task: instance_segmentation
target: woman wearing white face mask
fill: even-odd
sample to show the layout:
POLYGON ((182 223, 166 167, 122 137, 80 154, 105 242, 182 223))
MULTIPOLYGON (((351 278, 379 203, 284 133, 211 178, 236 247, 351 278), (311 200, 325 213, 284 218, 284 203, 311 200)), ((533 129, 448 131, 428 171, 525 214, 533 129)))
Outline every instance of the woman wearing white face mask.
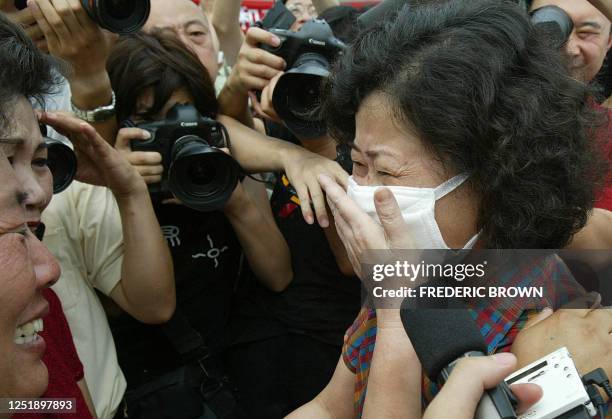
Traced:
MULTIPOLYGON (((335 137, 352 145, 353 173, 346 193, 323 175, 319 180, 326 191, 336 225, 354 267, 358 270, 364 249, 458 249, 475 247, 493 249, 562 248, 585 222, 594 199, 600 164, 589 131, 597 118, 585 105, 591 92, 568 76, 556 54, 545 46, 523 11, 508 2, 465 0, 401 10, 397 18, 365 32, 340 59, 326 89, 324 112, 335 137)), ((294 413, 296 417, 369 417, 415 418, 421 416, 421 394, 428 401, 433 385, 422 385, 419 362, 399 319, 399 310, 363 310, 346 334, 344 350, 332 380, 318 397, 294 413)), ((531 312, 522 310, 511 312, 498 305, 473 310, 489 352, 508 351, 531 312)), ((555 260, 545 260, 542 264, 516 274, 513 280, 545 281, 551 278, 564 284, 564 291, 553 307, 581 291, 563 264, 555 260)))

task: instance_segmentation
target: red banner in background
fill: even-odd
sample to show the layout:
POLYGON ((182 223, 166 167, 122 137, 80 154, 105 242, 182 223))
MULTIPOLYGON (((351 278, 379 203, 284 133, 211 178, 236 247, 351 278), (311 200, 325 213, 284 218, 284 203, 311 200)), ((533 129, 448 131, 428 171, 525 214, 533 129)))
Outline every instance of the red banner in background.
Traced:
POLYGON ((266 12, 272 7, 273 3, 272 1, 243 1, 240 14, 240 25, 245 32, 249 27, 254 25, 258 21, 262 20, 265 16, 266 12))
MULTIPOLYGON (((256 22, 262 20, 265 16, 266 12, 271 8, 275 1, 255 0, 243 0, 240 16, 240 24, 243 30, 245 31, 256 22)), ((369 0, 365 1, 356 1, 342 2, 343 5, 350 5, 359 8, 380 2, 377 0, 369 0)), ((226 1, 224 0, 216 0, 219 1, 226 1)))

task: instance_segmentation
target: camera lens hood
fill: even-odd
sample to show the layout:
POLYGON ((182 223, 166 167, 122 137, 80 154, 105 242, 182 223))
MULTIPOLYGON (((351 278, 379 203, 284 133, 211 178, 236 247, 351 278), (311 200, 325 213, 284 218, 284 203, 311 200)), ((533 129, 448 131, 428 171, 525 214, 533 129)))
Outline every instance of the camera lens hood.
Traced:
POLYGON ((124 35, 135 33, 143 27, 149 16, 150 12, 150 0, 82 0, 82 4, 85 9, 91 18, 101 27, 117 34, 124 35))
POLYGON ((53 177, 53 193, 56 194, 65 190, 72 182, 76 174, 77 168, 77 159, 73 150, 66 144, 56 139, 46 138, 45 142, 47 146, 48 160, 48 164, 53 177))
POLYGON ((239 180, 241 168, 233 157, 219 149, 209 146, 207 142, 201 138, 193 135, 188 135, 177 139, 174 145, 171 162, 168 173, 168 187, 172 192, 182 203, 191 208, 200 211, 213 211, 222 209, 231 196, 239 180))
POLYGON ((321 89, 322 84, 329 75, 330 62, 323 55, 315 53, 306 53, 297 58, 295 66, 280 77, 275 88, 272 101, 274 108, 290 130, 301 139, 317 138, 325 134, 326 127, 319 112, 321 89))

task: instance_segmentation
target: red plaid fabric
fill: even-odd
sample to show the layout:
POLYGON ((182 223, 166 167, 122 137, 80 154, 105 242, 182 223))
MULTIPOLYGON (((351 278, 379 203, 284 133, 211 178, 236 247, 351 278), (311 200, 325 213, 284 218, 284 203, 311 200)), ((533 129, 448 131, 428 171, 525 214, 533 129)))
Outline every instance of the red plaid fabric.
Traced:
MULTIPOLYGON (((584 289, 576 282, 566 266, 555 254, 536 261, 515 266, 498 281, 497 285, 509 287, 518 286, 542 286, 545 290, 544 298, 536 305, 541 309, 548 307, 555 309, 585 293, 584 289)), ((486 342, 489 354, 509 351, 516 336, 531 316, 537 314, 538 309, 524 309, 520 307, 524 302, 500 299, 478 304, 470 304, 470 311, 486 342)), ((376 314, 375 310, 364 307, 351 327, 346 331, 342 357, 346 365, 355 375, 354 399, 355 417, 361 418, 367 387, 368 376, 376 341, 376 314)), ((438 387, 424 376, 422 382, 423 404, 424 408, 438 391, 438 387)), ((534 307, 533 300, 528 306, 534 307)))

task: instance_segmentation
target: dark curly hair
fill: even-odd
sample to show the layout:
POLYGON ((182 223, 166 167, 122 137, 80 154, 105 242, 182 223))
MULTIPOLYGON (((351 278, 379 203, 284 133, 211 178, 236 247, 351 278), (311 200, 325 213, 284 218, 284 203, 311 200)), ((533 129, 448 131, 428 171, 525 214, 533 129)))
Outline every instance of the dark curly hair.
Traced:
POLYGON ((479 197, 478 225, 484 248, 560 248, 565 246, 575 232, 584 226, 606 172, 594 134, 602 120, 595 111, 590 88, 570 78, 559 53, 549 48, 530 23, 526 12, 516 5, 504 1, 458 0, 450 2, 401 9, 395 20, 382 23, 364 33, 339 60, 325 88, 323 111, 327 118, 331 134, 340 141, 352 142, 355 134, 355 116, 364 98, 376 91, 383 92, 390 98, 395 120, 416 130, 423 141, 450 171, 471 173, 471 186, 479 197))
POLYGON ((206 69, 193 52, 187 48, 170 30, 156 30, 149 34, 141 33, 121 38, 114 47, 107 62, 107 67, 112 87, 116 94, 116 109, 118 121, 123 121, 133 114, 136 108, 137 100, 148 88, 152 88, 154 93, 154 104, 144 117, 157 114, 176 90, 183 88, 187 90, 194 100, 194 105, 200 113, 214 118, 219 110, 213 83, 206 69))
POLYGON ((19 97, 24 97, 44 107, 44 95, 55 93, 61 83, 61 74, 67 72, 67 65, 47 55, 41 53, 22 29, 7 18, 4 14, 0 13, 0 131, 10 131, 13 112, 12 102, 19 97))

